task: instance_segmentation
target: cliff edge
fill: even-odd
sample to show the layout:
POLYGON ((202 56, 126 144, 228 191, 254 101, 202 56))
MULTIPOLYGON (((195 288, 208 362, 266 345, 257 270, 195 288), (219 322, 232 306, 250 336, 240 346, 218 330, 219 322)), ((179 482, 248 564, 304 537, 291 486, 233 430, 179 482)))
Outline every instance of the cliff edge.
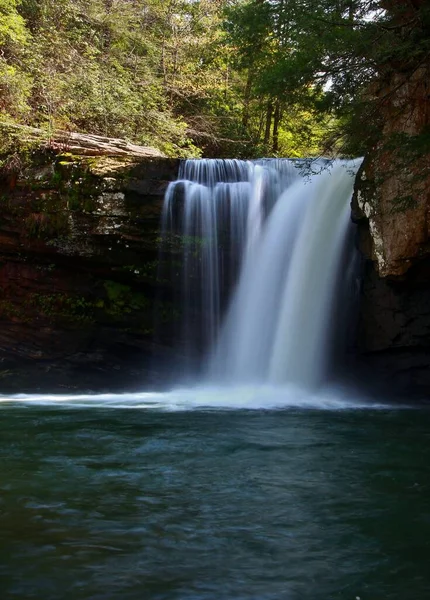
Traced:
MULTIPOLYGON (((352 207, 353 218, 358 224, 358 245, 363 257, 363 278, 358 325, 357 351, 369 377, 384 381, 401 394, 413 391, 427 396, 430 384, 430 57, 417 53, 401 62, 386 64, 385 72, 377 88, 372 90, 382 126, 378 142, 365 159, 357 178, 352 207)), ((414 10, 419 11, 420 1, 410 5, 409 23, 415 28, 421 25, 414 20, 414 10)), ((416 29, 408 31, 399 27, 399 36, 413 35, 416 29)))
POLYGON ((2 206, 0 217, 0 392, 20 392, 139 388, 152 377, 161 382, 166 374, 157 372, 156 365, 169 363, 169 339, 177 314, 167 292, 164 301, 157 306, 160 334, 158 344, 153 343, 155 302, 160 285, 158 244, 160 216, 164 192, 169 182, 177 178, 179 160, 165 158, 153 149, 134 147, 117 140, 97 139, 93 136, 71 136, 62 144, 57 137, 43 144, 30 138, 39 132, 29 131, 30 137, 16 145, 16 152, 8 152, 0 157, 0 202, 2 206))

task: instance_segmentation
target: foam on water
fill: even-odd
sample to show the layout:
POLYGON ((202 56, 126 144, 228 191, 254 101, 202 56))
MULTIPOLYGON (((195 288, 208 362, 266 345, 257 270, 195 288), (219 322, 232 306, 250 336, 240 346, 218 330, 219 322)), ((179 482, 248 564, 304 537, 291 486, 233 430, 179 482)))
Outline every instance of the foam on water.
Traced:
POLYGON ((113 394, 72 394, 68 395, 46 394, 23 394, 7 396, 0 396, 0 404, 9 405, 42 406, 46 407, 59 406, 68 408, 148 409, 166 411, 187 411, 207 409, 216 410, 286 410, 290 409, 301 410, 320 410, 337 411, 341 410, 407 408, 407 406, 385 403, 351 395, 342 388, 326 388, 313 393, 294 386, 264 386, 211 387, 207 386, 180 388, 165 392, 148 392, 113 394))

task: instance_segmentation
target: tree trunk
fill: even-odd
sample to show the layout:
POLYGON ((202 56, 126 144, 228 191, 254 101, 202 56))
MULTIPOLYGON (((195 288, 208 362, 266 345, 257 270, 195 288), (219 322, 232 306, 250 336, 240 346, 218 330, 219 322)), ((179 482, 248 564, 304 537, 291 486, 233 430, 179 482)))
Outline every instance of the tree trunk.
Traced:
POLYGON ((247 129, 249 121, 249 112, 250 100, 252 84, 252 78, 251 80, 252 75, 250 70, 249 70, 246 84, 244 94, 244 101, 242 117, 242 125, 244 129, 247 129))
POLYGON ((266 115, 266 123, 265 130, 264 143, 267 147, 268 146, 270 141, 270 136, 272 120, 273 112, 273 100, 271 99, 270 98, 267 104, 266 115))
POLYGON ((277 98, 275 105, 274 117, 273 134, 273 140, 272 149, 274 154, 277 154, 279 149, 279 126, 281 118, 281 103, 277 98))

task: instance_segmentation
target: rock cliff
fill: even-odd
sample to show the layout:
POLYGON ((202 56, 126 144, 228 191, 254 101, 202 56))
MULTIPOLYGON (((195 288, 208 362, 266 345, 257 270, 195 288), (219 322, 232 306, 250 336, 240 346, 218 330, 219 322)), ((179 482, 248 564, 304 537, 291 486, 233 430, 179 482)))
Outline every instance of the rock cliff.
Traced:
POLYGON ((430 59, 427 53, 420 52, 419 40, 428 35, 428 25, 421 19, 423 2, 419 0, 407 4, 391 0, 387 0, 386 5, 394 14, 393 25, 400 39, 416 37, 416 52, 385 65, 379 84, 372 92, 382 125, 378 142, 366 158, 357 179, 353 205, 353 217, 359 227, 359 247, 365 260, 358 327, 358 351, 367 369, 367 373, 391 383, 401 392, 408 391, 428 392, 430 384, 430 59))
POLYGON ((161 383, 169 371, 169 337, 178 315, 166 291, 161 302, 157 302, 158 344, 154 343, 154 310, 158 290, 167 282, 160 281, 158 248, 159 222, 164 191, 170 180, 176 179, 179 161, 155 156, 128 148, 125 152, 87 152, 82 156, 51 145, 44 149, 32 149, 8 155, 4 161, 0 183, 0 286, 0 392, 50 390, 118 389, 140 387, 152 377, 161 383), (166 369, 162 372, 156 369, 162 363, 166 369))

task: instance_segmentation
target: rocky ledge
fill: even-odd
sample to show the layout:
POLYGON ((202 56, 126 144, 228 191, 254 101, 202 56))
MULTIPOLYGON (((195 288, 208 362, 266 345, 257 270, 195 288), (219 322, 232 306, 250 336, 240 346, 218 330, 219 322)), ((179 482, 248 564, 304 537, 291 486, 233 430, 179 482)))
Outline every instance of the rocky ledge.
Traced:
POLYGON ((32 145, 0 157, 0 284, 0 393, 16 392, 91 390, 139 388, 151 379, 161 383, 168 375, 174 361, 169 342, 178 314, 169 298, 169 290, 156 302, 159 288, 169 284, 160 280, 158 246, 160 214, 164 192, 168 183, 177 177, 179 161, 157 156, 157 152, 104 140, 91 150, 93 140, 84 140, 86 151, 77 155, 77 139, 61 147, 56 141, 42 148, 32 145), (154 314, 158 325, 158 343, 154 342, 154 314))

